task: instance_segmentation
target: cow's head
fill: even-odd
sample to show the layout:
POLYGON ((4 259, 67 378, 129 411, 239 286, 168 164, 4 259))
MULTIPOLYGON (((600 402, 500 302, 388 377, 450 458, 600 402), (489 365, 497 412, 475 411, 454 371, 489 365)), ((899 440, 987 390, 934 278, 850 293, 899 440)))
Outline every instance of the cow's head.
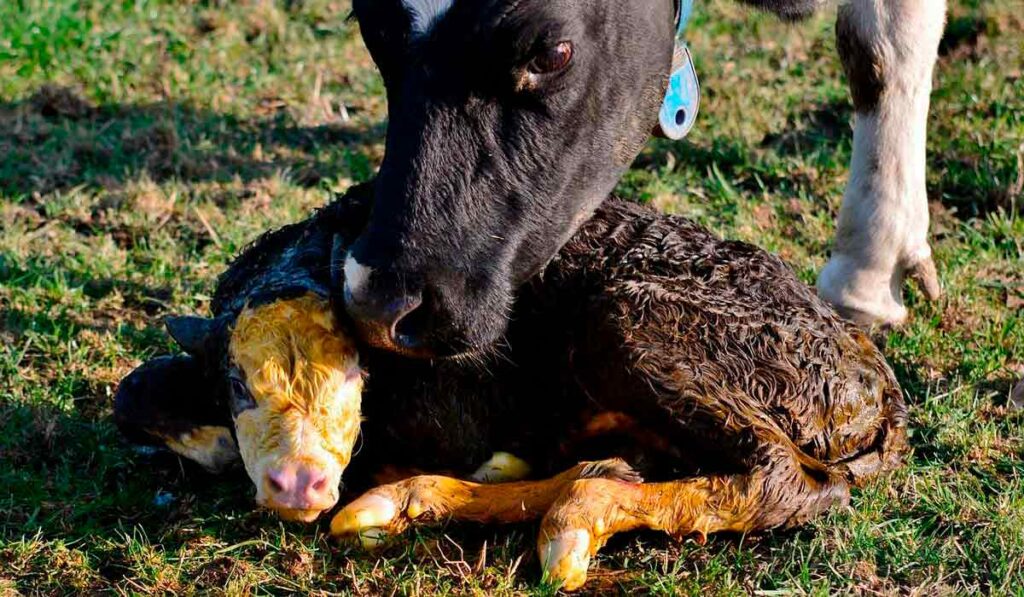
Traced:
POLYGON ((293 299, 282 300, 243 310, 232 323, 200 318, 175 318, 167 326, 177 341, 190 353, 209 361, 212 354, 224 380, 239 450, 245 467, 256 488, 256 500, 260 505, 276 511, 286 520, 311 521, 337 504, 342 474, 350 461, 360 430, 360 406, 363 381, 355 344, 338 328, 329 302, 312 294, 293 299))
POLYGON ((388 93, 390 122, 369 225, 350 250, 345 266, 347 308, 370 343, 388 349, 420 355, 449 355, 485 348, 502 335, 515 289, 544 266, 609 193, 642 146, 656 122, 672 58, 675 2, 666 0, 355 0, 354 9, 367 45, 384 78, 388 93))

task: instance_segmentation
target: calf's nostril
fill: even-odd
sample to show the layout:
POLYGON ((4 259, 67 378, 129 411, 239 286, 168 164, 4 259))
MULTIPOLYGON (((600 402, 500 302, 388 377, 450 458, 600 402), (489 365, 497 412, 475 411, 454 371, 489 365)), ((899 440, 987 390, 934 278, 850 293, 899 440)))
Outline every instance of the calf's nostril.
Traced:
POLYGON ((275 471, 268 473, 266 479, 267 485, 271 492, 278 494, 286 491, 286 482, 283 473, 275 471))

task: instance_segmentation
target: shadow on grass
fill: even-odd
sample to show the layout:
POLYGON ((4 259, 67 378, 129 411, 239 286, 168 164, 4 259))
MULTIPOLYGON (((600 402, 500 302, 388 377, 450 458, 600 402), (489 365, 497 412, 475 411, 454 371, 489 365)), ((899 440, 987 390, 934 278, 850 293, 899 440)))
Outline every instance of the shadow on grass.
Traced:
POLYGON ((14 540, 39 534, 50 539, 58 537, 68 542, 98 537, 114 538, 120 533, 141 533, 152 540, 174 545, 187 539, 178 531, 199 521, 224 540, 241 540, 252 536, 267 524, 267 515, 255 511, 250 482, 240 468, 222 476, 211 475, 196 466, 167 453, 143 454, 125 443, 111 422, 90 420, 79 415, 48 407, 0 404, 0 463, 0 482, 8 491, 0 500, 0 539, 14 540))
MULTIPOLYGON (((195 582, 201 587, 223 587, 236 566, 258 565, 270 569, 294 569, 293 554, 313 548, 326 575, 316 581, 348 586, 352 563, 370 571, 380 555, 346 547, 328 539, 326 517, 315 525, 287 524, 254 506, 252 483, 241 468, 215 476, 169 453, 143 453, 126 444, 110 421, 92 421, 52 407, 0 404, 0 484, 7 489, 0 493, 0 563, 18 551, 4 553, 6 543, 27 542, 35 557, 27 569, 16 570, 13 579, 25 588, 68 571, 51 571, 46 568, 61 544, 88 550, 91 571, 84 581, 88 590, 107 590, 151 573, 139 566, 152 548, 154 577, 171 566, 194 566, 195 582)), ((425 560, 450 563, 465 574, 463 559, 486 558, 490 565, 503 560, 508 569, 537 578, 532 549, 535 524, 513 529, 462 525, 457 528, 417 531, 384 551, 383 555, 405 567, 425 560), (524 556, 526 564, 520 567, 515 557, 524 556)), ((383 592, 391 579, 368 573, 363 582, 380 583, 383 592)), ((341 500, 348 501, 357 497, 349 491, 341 500)))
POLYGON ((283 171, 297 184, 315 187, 320 181, 337 175, 342 168, 359 181, 372 175, 373 166, 364 148, 383 140, 385 124, 362 127, 345 125, 305 127, 294 124, 286 115, 278 112, 263 118, 244 119, 169 102, 143 104, 94 106, 67 88, 43 87, 30 100, 14 103, 0 103, 0 155, 6 156, 0 165, 0 193, 23 197, 80 186, 114 187, 144 175, 157 182, 170 179, 219 182, 256 180, 283 171))
MULTIPOLYGON (((702 169, 717 165, 724 174, 730 174, 737 168, 757 163, 754 149, 770 150, 780 157, 800 156, 821 153, 832 155, 845 144, 847 149, 843 157, 847 157, 852 139, 852 107, 847 101, 832 101, 809 108, 791 117, 783 129, 766 133, 756 148, 729 138, 715 137, 710 147, 703 148, 687 142, 659 141, 654 144, 653 159, 641 161, 641 166, 648 161, 655 163, 664 163, 660 158, 670 151, 677 150, 677 157, 680 165, 702 169)), ((779 181, 788 180, 783 176, 779 176, 779 181)))

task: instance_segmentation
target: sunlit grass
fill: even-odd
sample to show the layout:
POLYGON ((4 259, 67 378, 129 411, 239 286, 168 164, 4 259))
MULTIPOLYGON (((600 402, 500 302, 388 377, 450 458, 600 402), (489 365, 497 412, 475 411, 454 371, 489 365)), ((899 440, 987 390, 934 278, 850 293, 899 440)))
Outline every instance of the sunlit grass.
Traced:
MULTIPOLYGON (((330 542, 322 529, 288 525, 255 511, 244 475, 212 478, 172 458, 143 456, 123 445, 109 420, 113 390, 121 377, 144 358, 172 349, 160 328, 161 316, 206 309, 214 278, 238 249, 267 228, 299 219, 339 190, 371 177, 382 155, 385 109, 382 86, 341 1, 10 0, 0 3, 0 592, 241 593, 546 593, 533 552, 534 526, 488 529, 454 527, 416 535, 379 559, 330 542), (154 505, 158 492, 170 505, 154 505)), ((1021 161, 1024 150, 1024 23, 1019 2, 956 2, 937 75, 928 162, 935 248, 947 297, 931 305, 910 289, 913 320, 885 340, 885 349, 909 397, 915 453, 906 468, 856 495, 850 512, 836 512, 796 532, 677 545, 651 534, 615 539, 594 571, 591 590, 699 594, 1016 592, 1024 585, 1024 416, 1005 407, 1011 383, 1024 374, 1024 226, 1021 161)), ((621 195, 694 217, 725 236, 748 240, 784 256, 809 283, 826 260, 850 155, 850 108, 835 53, 830 14, 801 25, 784 25, 726 3, 699 4, 691 38, 707 98, 697 128, 684 143, 652 141, 620 186, 621 195)))

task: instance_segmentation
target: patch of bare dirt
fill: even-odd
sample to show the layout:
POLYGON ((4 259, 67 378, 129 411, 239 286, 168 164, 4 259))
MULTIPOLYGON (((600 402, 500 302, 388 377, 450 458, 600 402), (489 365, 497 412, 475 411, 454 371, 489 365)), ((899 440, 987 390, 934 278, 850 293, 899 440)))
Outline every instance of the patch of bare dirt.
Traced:
POLYGON ((227 556, 220 556, 204 564, 197 572, 195 578, 196 587, 224 589, 228 582, 236 573, 243 574, 249 569, 250 565, 244 561, 235 559, 227 556))
POLYGON ((280 566, 290 577, 295 578, 307 577, 314 571, 314 559, 311 553, 305 550, 294 548, 289 548, 284 550, 280 555, 280 566))
POLYGON ((984 317, 978 310, 961 297, 949 296, 942 314, 938 329, 947 333, 961 332, 976 329, 984 323, 984 317))

